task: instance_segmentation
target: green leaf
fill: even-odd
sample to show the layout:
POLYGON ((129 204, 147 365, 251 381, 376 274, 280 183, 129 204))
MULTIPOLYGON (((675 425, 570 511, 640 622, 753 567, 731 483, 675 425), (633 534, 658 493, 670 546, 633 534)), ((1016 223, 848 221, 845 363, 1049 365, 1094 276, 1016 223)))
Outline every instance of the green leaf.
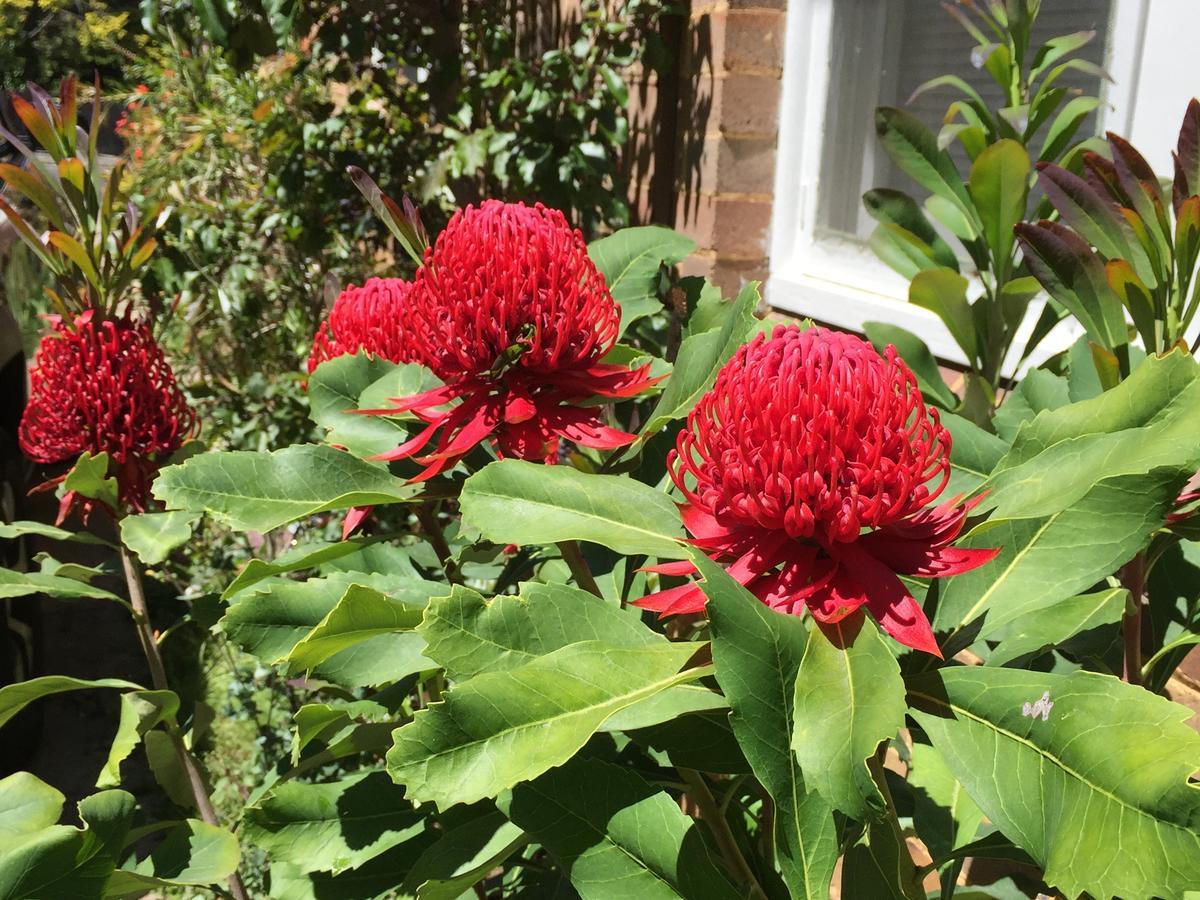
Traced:
MULTIPOLYGON (((602 730, 606 732, 629 731, 654 727, 694 713, 729 709, 726 700, 718 693, 702 685, 683 684, 669 688, 616 713, 604 722, 602 730)), ((697 643, 692 646, 698 650, 704 645, 697 643)))
POLYGON ((0 599, 42 594, 63 599, 83 598, 112 600, 123 603, 122 598, 108 591, 90 585, 74 578, 40 572, 20 572, 0 568, 0 599))
POLYGON ((644 440, 657 433, 671 421, 685 417, 714 382, 720 369, 751 336, 757 323, 754 313, 760 299, 757 281, 744 286, 729 308, 727 315, 721 327, 690 335, 681 343, 672 374, 668 380, 659 400, 639 434, 644 440))
POLYGON ((329 510, 410 501, 419 490, 373 464, 328 446, 295 445, 270 453, 242 451, 208 453, 193 457, 183 463, 163 469, 154 485, 154 495, 172 509, 209 512, 233 530, 266 532, 284 524, 329 510))
POLYGON ((181 764, 177 749, 170 735, 162 730, 150 730, 143 735, 143 743, 148 765, 155 780, 172 803, 186 810, 195 810, 196 806, 187 773, 181 764))
POLYGON ((892 738, 903 725, 905 710, 904 687, 896 659, 873 623, 861 616, 854 626, 844 621, 827 626, 836 643, 820 628, 810 629, 808 642, 795 683, 793 746, 808 784, 836 808, 858 820, 880 817, 885 803, 865 763, 883 742, 892 738))
POLYGON ((78 459, 66 476, 59 489, 64 493, 73 491, 84 497, 94 499, 115 510, 119 508, 117 479, 108 476, 110 461, 108 453, 101 453, 94 456, 85 451, 78 459))
POLYGON ((670 559, 685 555, 680 542, 682 528, 675 504, 662 492, 623 477, 587 474, 566 466, 546 466, 519 460, 501 460, 488 465, 465 481, 459 498, 464 522, 478 529, 486 539, 501 544, 539 544, 578 539, 600 544, 622 554, 638 553, 670 559))
POLYGON ((0 899, 5 900, 78 900, 82 898, 101 897, 121 853, 134 813, 135 802, 133 796, 123 791, 105 791, 88 797, 77 805, 84 828, 55 825, 28 833, 6 844, 0 854, 0 899))
POLYGON ((379 590, 357 584, 351 584, 329 613, 300 641, 292 648, 287 658, 289 673, 310 671, 331 657, 372 638, 413 630, 421 621, 424 605, 411 605, 393 600, 379 590))
POLYGON ((979 219, 949 153, 938 148, 936 136, 913 115, 895 108, 882 107, 876 110, 875 123, 878 136, 890 156, 903 171, 928 190, 954 204, 964 216, 978 228, 979 219))
MULTIPOLYGON (((1001 547, 1001 553, 990 563, 947 580, 940 593, 934 623, 936 631, 954 627, 957 633, 980 616, 987 615, 984 625, 989 630, 1015 620, 1027 612, 1087 590, 1113 572, 1145 547, 1151 535, 1161 527, 1184 480, 1176 472, 1157 470, 1149 475, 1127 476, 1103 480, 1069 508, 1038 518, 1006 519, 993 518, 972 530, 957 546, 971 548, 1001 547)), ((942 645, 949 655, 963 648, 953 644, 953 638, 942 645)))
POLYGON ((42 537, 51 539, 101 545, 110 547, 114 545, 102 538, 87 532, 73 532, 54 526, 39 522, 20 520, 9 523, 0 523, 0 539, 12 539, 28 535, 42 537))
MULTIPOLYGON (((272 560, 250 559, 222 594, 222 599, 228 599, 266 578, 319 567, 350 556, 376 543, 381 538, 373 537, 359 537, 344 541, 303 544, 290 548, 272 560)), ((404 574, 416 577, 416 572, 410 565, 404 574)), ((355 571, 373 571, 374 567, 355 571)))
POLYGON ((96 688, 110 688, 144 690, 140 686, 128 681, 113 678, 93 680, 84 680, 66 676, 44 676, 0 687, 0 728, 30 703, 44 696, 77 690, 96 688))
POLYGON ((1200 791, 1187 783, 1200 757, 1200 737, 1184 724, 1191 711, 1110 676, 1078 672, 1066 676, 989 667, 958 667, 927 675, 909 685, 915 718, 988 819, 1043 867, 1046 881, 1067 896, 1176 897, 1200 884, 1200 791), (1044 717, 1030 708, 1047 696, 1052 705, 1044 717))
POLYGON ((889 222, 884 222, 875 228, 868 241, 870 247, 879 259, 909 281, 923 271, 944 267, 933 247, 908 230, 889 222))
POLYGON ((983 505, 999 517, 1032 517, 1064 509, 1104 478, 1147 473, 1158 467, 1174 467, 1190 473, 1200 466, 1200 366, 1188 355, 1176 350, 1166 356, 1148 358, 1124 382, 1097 397, 1041 413, 1016 434, 1011 451, 998 464, 985 486, 991 491, 983 505))
POLYGON ((940 420, 952 436, 951 459, 951 477, 943 494, 948 497, 972 494, 986 479, 1009 448, 1009 443, 986 431, 963 417, 949 413, 941 413, 940 420))
MULTIPOLYGON (((229 608, 220 624, 223 631, 237 644, 266 663, 277 663, 286 660, 294 647, 325 619, 351 584, 358 584, 381 591, 394 600, 407 605, 422 605, 430 597, 445 592, 446 586, 440 583, 357 573, 338 573, 301 583, 284 579, 272 580, 242 595, 229 608)), ((346 687, 355 687, 382 684, 435 666, 423 653, 426 643, 416 632, 381 634, 342 650, 317 665, 313 674, 346 687)))
POLYGON ((456 900, 528 841, 523 830, 497 812, 490 812, 457 827, 446 830, 414 863, 401 888, 401 894, 420 900, 456 900))
POLYGON ((959 405, 959 400, 942 379, 937 361, 923 341, 915 335, 900 327, 878 322, 868 322, 863 325, 864 332, 879 353, 883 353, 888 345, 894 346, 905 363, 913 372, 917 379, 918 387, 927 400, 947 409, 953 409, 959 405))
POLYGON ((705 669, 679 670, 694 653, 693 646, 668 644, 635 648, 616 648, 598 641, 573 644, 507 672, 485 673, 453 687, 440 702, 418 712, 411 723, 395 731, 395 744, 387 756, 389 772, 397 782, 404 784, 413 803, 434 802, 440 809, 489 797, 521 781, 530 779, 568 760, 612 714, 669 687, 703 676, 705 669))
POLYGON ((174 826, 148 856, 131 868, 116 870, 106 885, 106 896, 139 895, 155 887, 174 886, 208 886, 224 882, 238 868, 240 853, 237 838, 225 829, 194 819, 187 819, 174 826))
POLYGON ((913 743, 911 750, 911 761, 907 779, 914 796, 913 822, 918 835, 928 848, 934 860, 948 859, 952 851, 969 843, 974 839, 983 817, 982 812, 953 775, 938 752, 927 744, 913 743))
POLYGON ((245 810, 243 831, 246 842, 267 851, 273 861, 286 861, 302 872, 325 871, 336 873, 356 868, 392 848, 426 832, 428 820, 405 799, 403 789, 391 782, 385 773, 377 770, 326 783, 309 784, 292 781, 280 783, 264 798, 245 810))
POLYGON ((977 340, 971 307, 966 297, 968 281, 955 270, 943 268, 921 271, 913 279, 909 288, 909 302, 935 313, 943 322, 968 359, 975 359, 977 352, 977 340))
POLYGON ((1027 151, 1017 140, 1003 139, 990 145, 975 159, 970 172, 968 190, 983 225, 983 235, 992 253, 993 266, 1001 281, 1006 280, 1014 240, 1013 227, 1024 218, 1031 166, 1027 151))
POLYGON ((61 792, 27 772, 17 772, 0 780, 0 839, 6 843, 22 836, 55 825, 60 818, 65 798, 61 792))
POLYGON ((941 237, 913 198, 899 191, 883 188, 869 190, 863 197, 863 203, 868 213, 878 221, 893 224, 912 234, 930 248, 932 259, 939 265, 953 271, 958 271, 958 260, 953 250, 941 237))
MULTIPOLYGON (((1060 644, 1085 631, 1118 622, 1124 613, 1129 594, 1125 589, 1112 588, 1056 601, 1043 607, 1026 610, 1012 624, 1004 638, 988 657, 988 665, 1003 665, 1020 658, 1060 644)), ((993 634, 999 626, 986 628, 987 634, 993 634)))
POLYGON ((173 550, 190 540, 194 524, 200 517, 199 513, 183 511, 171 511, 125 516, 120 523, 121 541, 135 552, 144 564, 156 565, 164 561, 173 550))
POLYGON ((1040 412, 1065 406, 1070 402, 1068 384, 1066 379, 1042 369, 1035 369, 1028 372, 1013 391, 1006 396, 1004 403, 996 413, 993 422, 999 436, 1010 443, 1014 440, 1021 425, 1033 419, 1040 412))
POLYGON ((640 618, 603 601, 589 593, 566 585, 525 583, 518 596, 498 596, 490 600, 468 588, 455 586, 449 595, 431 600, 418 631, 427 641, 426 655, 443 666, 449 678, 464 680, 487 671, 507 671, 571 644, 584 641, 601 641, 614 646, 629 647, 662 643, 663 638, 640 623, 640 618))
POLYGON ((695 241, 670 229, 657 226, 638 226, 624 229, 588 244, 588 253, 605 280, 613 297, 621 307, 622 315, 619 333, 624 333, 631 322, 660 308, 657 292, 659 269, 662 264, 672 266, 680 262, 695 249, 695 241))
POLYGON ((567 873, 582 900, 608 900, 617 896, 650 900, 732 900, 742 895, 731 886, 710 856, 696 822, 681 812, 678 803, 664 791, 651 786, 635 773, 603 761, 577 758, 529 783, 518 786, 497 802, 504 813, 545 847, 567 873))
POLYGON ((330 748, 348 740, 348 746, 359 747, 367 735, 380 734, 386 738, 379 747, 384 751, 391 743, 391 732, 400 716, 396 708, 372 698, 363 700, 331 700, 325 703, 307 703, 293 715, 294 727, 292 746, 293 765, 299 762, 302 750, 315 740, 320 740, 330 748), (383 730, 373 728, 361 729, 360 725, 385 725, 383 730))
POLYGON ((343 355, 322 363, 310 377, 307 390, 313 421, 327 430, 327 441, 346 447, 356 455, 365 457, 391 450, 406 439, 410 423, 416 420, 410 413, 393 416, 361 415, 352 410, 385 408, 390 399, 414 395, 437 386, 438 381, 426 367, 417 364, 399 365, 361 351, 354 355, 343 355))
POLYGON ((121 705, 117 732, 112 742, 109 755, 97 781, 97 788, 116 787, 121 783, 120 765, 139 743, 143 735, 162 721, 174 718, 179 708, 179 698, 173 691, 131 691, 121 695, 121 705))
POLYGON ((704 579, 702 587, 708 599, 706 609, 712 633, 712 650, 717 680, 731 705, 730 723, 751 768, 775 802, 774 838, 779 866, 791 896, 805 900, 825 900, 839 850, 830 805, 806 784, 792 746, 795 683, 807 641, 807 630, 801 618, 782 615, 766 607, 703 554, 692 553, 704 579))
POLYGON ((925 893, 918 883, 910 853, 897 826, 889 821, 873 822, 868 825, 864 838, 848 849, 843 859, 842 896, 849 898, 869 898, 873 900, 923 900, 925 893))

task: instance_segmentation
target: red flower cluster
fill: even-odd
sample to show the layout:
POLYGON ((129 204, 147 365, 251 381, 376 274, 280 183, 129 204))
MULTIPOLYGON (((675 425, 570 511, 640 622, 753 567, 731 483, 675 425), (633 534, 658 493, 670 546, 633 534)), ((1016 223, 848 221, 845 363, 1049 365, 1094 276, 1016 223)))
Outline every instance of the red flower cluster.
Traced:
POLYGON ((480 208, 468 207, 456 213, 429 252, 417 276, 406 307, 404 339, 409 359, 426 364, 443 382, 443 386, 375 412, 388 415, 411 410, 429 425, 411 439, 380 458, 391 460, 415 456, 441 431, 432 452, 417 459, 427 467, 414 480, 423 481, 449 468, 484 440, 491 442, 502 456, 554 460, 561 439, 604 450, 632 442, 636 436, 606 426, 594 398, 629 398, 652 384, 647 366, 634 370, 600 362, 619 336, 620 309, 588 255, 581 233, 572 229, 559 211, 487 200, 480 208))
MULTIPOLYGON (((148 500, 151 483, 160 463, 197 431, 197 420, 177 385, 172 371, 146 322, 129 318, 99 319, 93 311, 86 311, 72 325, 52 319, 52 332, 41 339, 31 376, 32 390, 19 430, 19 442, 25 454, 38 463, 49 464, 72 460, 85 451, 95 454, 109 453, 123 506, 142 512, 148 500)), ((59 513, 64 518, 76 498, 68 494, 59 513)))
POLYGON ((412 287, 412 283, 396 278, 372 278, 360 287, 350 285, 338 296, 328 317, 321 325, 315 336, 307 367, 310 374, 324 361, 338 356, 357 353, 360 349, 393 362, 412 362, 403 337, 405 303, 412 287))
MULTIPOLYGON (((972 505, 953 500, 931 507, 948 480, 950 436, 923 402, 914 376, 890 346, 883 357, 860 338, 823 329, 779 326, 768 340, 762 334, 737 352, 690 415, 669 461, 672 478, 687 499, 681 510, 693 544, 727 566, 729 574, 771 608, 798 615, 806 607, 820 624, 836 623, 865 606, 884 629, 902 644, 941 656, 925 614, 896 574, 945 578, 989 562, 1000 551, 951 548, 972 505)), ((636 604, 664 615, 701 611, 706 600, 698 585, 689 584, 642 598, 636 604)), ((651 567, 662 574, 690 574, 695 568, 686 562, 651 567)))

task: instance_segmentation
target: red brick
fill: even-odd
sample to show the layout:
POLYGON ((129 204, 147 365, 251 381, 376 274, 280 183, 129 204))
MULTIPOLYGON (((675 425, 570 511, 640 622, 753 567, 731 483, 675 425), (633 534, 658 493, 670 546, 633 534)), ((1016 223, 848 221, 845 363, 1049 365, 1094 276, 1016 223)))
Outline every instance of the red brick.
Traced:
POLYGON ((719 127, 722 132, 744 134, 772 134, 777 131, 780 94, 780 79, 770 76, 731 73, 721 81, 719 112, 719 127))
POLYGON ((771 201, 757 200, 731 199, 718 196, 716 200, 714 239, 713 245, 720 255, 745 259, 763 258, 766 254, 767 235, 771 220, 772 206, 771 201))
MULTIPOLYGON (((768 275, 767 262, 765 258, 751 261, 734 261, 722 260, 719 255, 712 270, 711 279, 721 290, 724 297, 731 299, 737 295, 745 284, 750 281, 758 281, 764 284, 768 275)), ((765 305, 760 303, 760 308, 765 305)))
POLYGON ((718 191, 755 194, 768 194, 772 192, 774 184, 776 149, 776 140, 765 138, 735 138, 722 136, 710 139, 705 154, 717 156, 718 191))
POLYGON ((781 11, 769 10, 746 10, 727 13, 722 61, 725 71, 735 71, 747 68, 781 70, 783 63, 783 51, 785 24, 785 16, 781 11))
POLYGON ((692 190, 678 192, 676 199, 675 229, 694 239, 699 249, 713 249, 716 237, 716 202, 712 194, 692 190))

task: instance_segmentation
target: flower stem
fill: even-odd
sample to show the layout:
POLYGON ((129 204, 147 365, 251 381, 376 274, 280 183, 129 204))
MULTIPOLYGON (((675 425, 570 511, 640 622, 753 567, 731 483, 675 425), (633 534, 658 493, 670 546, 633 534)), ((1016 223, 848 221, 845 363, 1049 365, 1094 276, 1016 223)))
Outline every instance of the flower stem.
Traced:
POLYGON ((556 542, 563 558, 567 564, 579 587, 599 597, 603 596, 585 559, 577 541, 572 540, 556 542))
MULTIPOLYGON (((162 657, 152 629, 140 570, 128 549, 122 544, 120 553, 129 594, 135 626, 150 672, 152 684, 156 690, 165 691, 170 690, 162 657)), ((165 724, 179 763, 188 781, 198 812, 205 823, 216 827, 220 825, 197 763, 187 748, 177 725, 170 721, 165 724)), ((228 880, 230 892, 236 900, 247 900, 248 895, 236 869, 228 880)))
POLYGON ((689 788, 689 794, 696 804, 699 811, 699 818, 707 824, 723 856, 737 878, 750 887, 750 897, 759 900, 766 900, 766 895, 738 845, 721 810, 702 775, 694 770, 680 767, 676 769, 689 788))
POLYGON ((1142 684, 1142 670, 1141 649, 1146 565, 1145 552, 1136 555, 1124 568, 1121 580, 1129 591, 1130 595, 1122 622, 1124 679, 1128 684, 1142 684))
POLYGON ((422 530, 429 540, 443 568, 448 582, 452 584, 462 584, 462 577, 446 538, 436 513, 431 507, 422 505, 416 508, 416 515, 422 530))

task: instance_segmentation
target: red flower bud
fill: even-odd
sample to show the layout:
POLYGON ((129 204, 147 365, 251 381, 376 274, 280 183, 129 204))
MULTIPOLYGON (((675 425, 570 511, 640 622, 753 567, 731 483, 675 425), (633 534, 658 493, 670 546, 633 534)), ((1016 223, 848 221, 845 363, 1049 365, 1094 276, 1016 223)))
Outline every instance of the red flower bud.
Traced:
MULTIPOLYGON (((690 415, 668 463, 673 480, 687 499, 681 510, 693 543, 727 565, 729 573, 773 609, 799 615, 806 607, 819 623, 834 623, 866 607, 887 632, 908 646, 941 655, 923 611, 896 575, 943 577, 972 569, 994 558, 998 550, 964 550, 951 547, 974 503, 951 501, 931 507, 949 479, 950 435, 940 424, 936 410, 926 407, 913 375, 890 346, 883 357, 861 338, 822 329, 778 326, 769 340, 761 335, 738 351, 690 415)), ((642 598, 637 605, 669 614, 700 611, 706 600, 698 587, 691 584, 642 598)), ((692 566, 678 563, 654 568, 666 574, 686 574, 692 566)))

